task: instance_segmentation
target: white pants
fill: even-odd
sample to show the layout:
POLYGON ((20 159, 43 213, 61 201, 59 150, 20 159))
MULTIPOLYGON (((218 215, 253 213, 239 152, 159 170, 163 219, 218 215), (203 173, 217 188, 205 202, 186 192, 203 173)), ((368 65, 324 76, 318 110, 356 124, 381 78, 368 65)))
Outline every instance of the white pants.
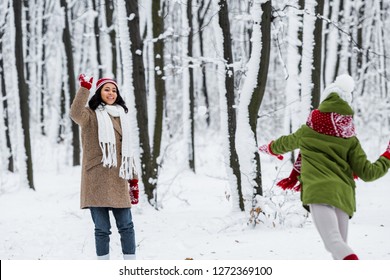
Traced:
POLYGON ((348 255, 354 254, 353 250, 347 245, 348 226, 349 218, 348 214, 337 208, 329 205, 321 204, 310 204, 310 211, 315 225, 324 243, 326 250, 332 254, 333 259, 340 260, 344 259, 348 255))

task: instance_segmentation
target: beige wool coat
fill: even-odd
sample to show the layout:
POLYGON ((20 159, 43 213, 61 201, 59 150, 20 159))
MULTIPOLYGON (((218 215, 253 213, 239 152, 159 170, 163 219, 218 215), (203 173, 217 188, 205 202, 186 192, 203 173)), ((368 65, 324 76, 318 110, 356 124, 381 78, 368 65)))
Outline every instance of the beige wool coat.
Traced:
MULTIPOLYGON (((131 202, 129 192, 129 188, 127 180, 119 177, 119 170, 121 163, 121 156, 120 152, 122 147, 121 143, 122 139, 122 131, 119 117, 114 118, 110 116, 114 126, 117 151, 117 167, 103 167, 102 158, 102 153, 98 139, 98 124, 95 111, 86 106, 89 96, 89 90, 85 88, 81 87, 77 93, 75 98, 71 106, 70 115, 71 119, 81 127, 81 135, 83 155, 82 164, 80 205, 82 209, 92 207, 131 208, 131 202)), ((132 174, 136 174, 135 169, 132 174)))

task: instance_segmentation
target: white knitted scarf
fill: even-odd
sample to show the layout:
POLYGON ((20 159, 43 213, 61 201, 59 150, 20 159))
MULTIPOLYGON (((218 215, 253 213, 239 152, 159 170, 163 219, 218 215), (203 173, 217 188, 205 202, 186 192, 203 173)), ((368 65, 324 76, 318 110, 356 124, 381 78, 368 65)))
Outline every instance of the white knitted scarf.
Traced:
POLYGON ((120 178, 128 179, 132 179, 132 158, 130 140, 130 117, 125 112, 122 106, 116 105, 99 105, 95 111, 96 113, 98 124, 98 137, 103 156, 102 158, 103 166, 108 168, 117 166, 117 151, 114 127, 111 119, 109 115, 116 117, 120 117, 120 120, 122 132, 122 137, 121 164, 119 174, 120 178))

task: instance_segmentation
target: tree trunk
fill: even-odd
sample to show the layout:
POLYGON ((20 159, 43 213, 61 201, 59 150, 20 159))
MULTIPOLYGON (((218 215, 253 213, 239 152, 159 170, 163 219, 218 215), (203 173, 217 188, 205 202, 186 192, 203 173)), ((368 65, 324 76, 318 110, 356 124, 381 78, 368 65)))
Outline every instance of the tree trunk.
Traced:
MULTIPOLYGON (((298 38, 299 42, 303 42, 303 15, 301 15, 301 23, 302 21, 301 27, 298 32, 298 38)), ((305 5, 305 0, 298 0, 298 8, 300 9, 304 9, 305 5)), ((298 47, 298 51, 301 58, 303 54, 303 44, 300 44, 298 47)), ((299 70, 299 73, 303 72, 302 71, 302 64, 301 62, 298 66, 299 70)), ((300 97, 301 95, 301 90, 300 92, 300 97)))
MULTIPOLYGON (((45 90, 46 88, 45 75, 47 75, 47 71, 46 68, 45 63, 43 63, 42 68, 41 80, 40 83, 41 83, 40 92, 41 97, 40 98, 40 114, 39 112, 40 117, 39 121, 40 121, 41 130, 41 134, 44 136, 46 135, 45 126, 44 122, 45 123, 44 109, 45 101, 44 103, 45 97, 45 90)), ((45 61, 45 55, 46 49, 44 44, 42 47, 42 61, 45 61)))
POLYGON ((227 0, 220 0, 218 4, 220 8, 219 13, 219 25, 222 29, 223 41, 223 50, 225 62, 225 86, 226 90, 227 112, 227 124, 222 125, 228 125, 228 145, 230 154, 229 155, 229 165, 232 170, 234 178, 236 179, 237 190, 238 194, 238 202, 240 210, 244 211, 245 209, 242 190, 241 181, 240 165, 235 145, 236 121, 235 101, 234 84, 234 70, 232 65, 233 59, 231 45, 231 39, 227 0))
POLYGON ((30 188, 35 190, 33 178, 33 169, 32 156, 30 135, 29 100, 29 89, 26 82, 24 72, 23 40, 22 21, 22 1, 13 1, 14 14, 15 26, 15 53, 16 65, 18 81, 18 85, 20 100, 20 107, 22 123, 22 127, 24 136, 24 143, 26 155, 27 179, 30 188))
POLYGON ((193 54, 193 35, 192 12, 192 0, 187 0, 187 16, 189 28, 188 41, 188 52, 187 54, 190 59, 188 64, 189 78, 189 104, 186 104, 186 106, 189 106, 189 120, 190 124, 189 151, 189 166, 191 170, 195 172, 195 157, 194 134, 194 108, 195 104, 194 99, 194 83, 193 64, 192 60, 193 54))
MULTIPOLYGON (((293 40, 288 46, 287 51, 287 59, 288 77, 285 90, 286 98, 286 104, 299 101, 301 97, 301 86, 299 78, 302 70, 302 45, 303 33, 302 29, 303 23, 303 15, 295 10, 290 10, 288 13, 289 22, 288 23, 288 38, 297 38, 297 40, 293 40)), ((296 106, 287 105, 285 109, 285 125, 287 134, 291 134, 301 126, 301 120, 297 119, 296 115, 300 108, 296 106)), ((304 6, 303 0, 296 0, 290 3, 296 5, 298 10, 303 10, 304 6)), ((291 156, 290 160, 292 164, 295 162, 295 151, 290 151, 291 156)))
POLYGON ((153 56, 155 69, 154 76, 155 96, 156 94, 155 103, 155 115, 153 139, 153 145, 152 162, 153 166, 152 170, 153 174, 153 179, 157 179, 158 175, 159 161, 161 146, 163 123, 164 104, 166 96, 164 66, 164 38, 160 37, 164 32, 164 19, 163 15, 164 9, 164 4, 161 6, 161 0, 152 2, 153 36, 155 41, 153 45, 153 56))
MULTIPOLYGON (((332 43, 333 44, 335 42, 330 42, 329 37, 329 31, 331 24, 330 22, 326 22, 324 27, 325 31, 323 43, 324 47, 324 58, 327 58, 328 48, 327 49, 328 44, 332 43)), ((324 62, 322 66, 322 74, 323 72, 322 79, 322 83, 325 85, 327 85, 326 76, 327 70, 326 72, 327 64, 324 60, 324 62)), ((330 0, 328 6, 328 13, 326 17, 329 19, 333 18, 332 17, 333 9, 333 0, 330 0)))
MULTIPOLYGON (((341 43, 339 38, 337 45, 337 58, 335 67, 334 76, 332 80, 333 82, 339 74, 340 62, 341 58, 340 57, 340 53, 342 48, 342 44, 341 43)), ((343 22, 342 21, 343 16, 341 11, 343 11, 344 4, 344 0, 340 0, 339 5, 339 14, 337 22, 339 23, 343 22)))
MULTIPOLYGON (((312 89, 312 97, 311 108, 318 108, 320 102, 321 86, 321 80, 322 58, 322 31, 323 21, 321 18, 317 17, 315 21, 314 36, 313 60, 312 77, 313 88, 312 89)), ((315 8, 315 14, 323 17, 324 5, 324 0, 317 0, 317 4, 315 8)))
POLYGON ((65 100, 65 87, 64 83, 61 90, 60 101, 60 122, 58 127, 58 131, 57 142, 59 144, 63 143, 65 139, 65 135, 66 129, 64 121, 66 109, 65 100))
MULTIPOLYGON (((41 134, 44 136, 46 135, 45 124, 44 106, 45 104, 45 94, 47 86, 46 80, 45 77, 47 77, 47 71, 46 64, 47 63, 42 63, 41 73, 40 90, 40 107, 39 118, 41 130, 41 134)), ((47 25, 45 17, 42 17, 42 36, 46 36, 47 30, 47 25)), ((45 62, 46 56, 46 45, 44 42, 41 47, 42 47, 42 53, 41 62, 45 62)), ((43 8, 42 6, 43 11, 42 14, 45 14, 46 2, 43 2, 43 8)))
MULTIPOLYGON (((204 10, 204 0, 198 0, 198 5, 200 5, 197 14, 199 26, 199 40, 200 56, 202 57, 204 56, 203 27, 204 22, 207 11, 208 11, 212 0, 209 0, 209 1, 206 8, 204 10), (203 13, 202 15, 202 11, 204 11, 203 13)), ((210 109, 208 92, 207 88, 206 67, 206 63, 202 60, 201 64, 202 78, 202 83, 200 92, 203 94, 205 100, 205 104, 207 109, 206 117, 206 121, 208 126, 210 125, 210 109)))
MULTIPOLYGON (((12 147, 11 145, 9 124, 8 119, 9 119, 8 108, 7 96, 5 84, 4 71, 3 56, 0 56, 0 77, 1 89, 3 102, 3 106, 4 114, 3 112, 4 122, 6 146, 8 150, 9 154, 8 159, 8 171, 13 172, 14 172, 14 162, 12 152, 12 147)), ((2 28, 0 26, 0 53, 4 54, 3 53, 2 43, 4 33, 2 28)))
POLYGON ((105 0, 105 6, 106 16, 107 26, 109 26, 110 32, 109 30, 109 35, 111 44, 112 56, 112 71, 115 78, 118 79, 117 74, 117 55, 116 36, 116 32, 114 26, 115 24, 113 14, 114 8, 113 1, 111 0, 105 0))
POLYGON ((363 24, 364 18, 365 12, 364 14, 365 8, 365 4, 362 0, 360 7, 358 11, 357 20, 358 21, 357 28, 357 32, 356 32, 358 48, 360 49, 357 53, 356 65, 358 72, 358 80, 360 80, 361 73, 363 62, 363 53, 361 49, 363 48, 363 24))
MULTIPOLYGON (((26 42, 25 53, 25 57, 27 58, 27 62, 25 62, 25 78, 26 82, 29 81, 30 81, 30 70, 28 66, 28 64, 30 64, 29 60, 31 59, 30 56, 30 44, 31 38, 30 40, 31 34, 30 21, 30 11, 29 2, 31 2, 27 0, 23 0, 24 4, 25 20, 24 25, 26 29, 26 34, 27 34, 25 42, 26 42)), ((23 10, 23 6, 22 4, 22 8, 23 10)))
MULTIPOLYGON (((254 135, 256 143, 257 145, 257 135, 256 131, 257 125, 258 114, 265 90, 268 74, 270 56, 271 40, 271 24, 272 8, 272 4, 271 0, 270 0, 260 5, 263 12, 260 25, 262 38, 261 39, 262 44, 261 53, 260 68, 258 72, 257 79, 257 86, 254 90, 249 106, 249 121, 252 132, 254 135)), ((261 169, 259 154, 257 152, 253 154, 255 159, 257 170, 258 170, 256 178, 254 178, 256 185, 254 188, 254 196, 263 194, 262 186, 261 169)))
MULTIPOLYGON (((60 0, 61 6, 64 10, 65 22, 65 27, 63 31, 63 41, 65 48, 67 69, 68 79, 68 86, 70 97, 70 102, 72 102, 75 96, 76 92, 76 84, 74 72, 73 50, 71 38, 69 22, 67 14, 68 13, 67 2, 66 0, 60 0)), ((73 166, 77 166, 80 165, 80 142, 79 129, 78 125, 74 122, 72 122, 72 135, 73 157, 73 166)))
POLYGON ((148 116, 145 80, 145 72, 143 60, 143 54, 138 50, 143 50, 139 26, 139 21, 138 0, 130 0, 126 2, 126 10, 128 15, 133 14, 134 18, 130 21, 128 21, 128 26, 131 43, 131 50, 133 61, 133 70, 132 74, 135 99, 135 104, 137 112, 137 121, 139 130, 142 172, 142 180, 145 188, 145 192, 150 203, 153 204, 152 201, 154 197, 154 191, 156 187, 156 183, 153 179, 153 173, 151 161, 151 152, 149 140, 148 123, 148 116))
MULTIPOLYGON (((380 67, 382 75, 380 75, 381 85, 381 91, 382 95, 381 97, 385 100, 389 100, 388 97, 388 80, 387 61, 388 57, 387 53, 386 43, 388 39, 384 39, 386 38, 385 28, 382 24, 380 27, 379 34, 380 40, 379 42, 381 51, 383 54, 380 59, 380 67)), ((385 22, 386 12, 384 5, 384 1, 382 0, 379 2, 379 6, 380 18, 382 22, 385 22)))
POLYGON ((98 73, 99 77, 103 77, 103 73, 101 57, 100 38, 99 18, 99 13, 98 4, 99 0, 92 0, 93 8, 93 10, 97 12, 97 15, 95 16, 94 25, 94 31, 96 43, 96 56, 98 67, 98 73))

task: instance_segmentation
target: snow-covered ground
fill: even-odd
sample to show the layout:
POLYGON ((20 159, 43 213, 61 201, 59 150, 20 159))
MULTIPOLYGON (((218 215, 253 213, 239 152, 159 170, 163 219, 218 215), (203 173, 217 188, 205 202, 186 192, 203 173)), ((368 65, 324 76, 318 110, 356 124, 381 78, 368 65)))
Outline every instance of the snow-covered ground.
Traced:
MULTIPOLYGON (((273 224, 271 218, 255 227, 248 226, 245 214, 232 212, 231 204, 226 195, 229 191, 222 162, 217 155, 218 145, 200 147, 202 157, 198 158, 198 175, 182 169, 177 164, 162 170, 158 194, 160 205, 159 212, 152 208, 144 201, 132 209, 135 226, 137 247, 137 258, 141 260, 182 260, 186 258, 192 258, 196 260, 331 260, 331 255, 326 252, 309 216, 305 217, 299 202, 299 194, 285 193, 273 187, 274 191, 266 190, 267 195, 273 195, 276 201, 286 198, 290 198, 288 206, 278 208, 278 217, 273 224)), ((0 188, 0 260, 76 260, 95 259, 93 225, 89 211, 79 209, 79 197, 80 167, 60 167, 62 168, 39 168, 35 173, 35 184, 36 190, 4 188, 0 188)), ((360 180, 357 184, 357 213, 350 222, 349 243, 361 259, 372 260, 390 260, 390 173, 373 183, 365 183, 360 180)), ((277 173, 275 167, 280 167, 286 174, 290 168, 287 163, 277 162, 262 155, 262 164, 265 189, 270 187, 277 173)), ((122 260, 119 237, 112 218, 111 259, 122 260)), ((3 184, 10 186, 15 178, 8 175, 2 179, 3 184)))

